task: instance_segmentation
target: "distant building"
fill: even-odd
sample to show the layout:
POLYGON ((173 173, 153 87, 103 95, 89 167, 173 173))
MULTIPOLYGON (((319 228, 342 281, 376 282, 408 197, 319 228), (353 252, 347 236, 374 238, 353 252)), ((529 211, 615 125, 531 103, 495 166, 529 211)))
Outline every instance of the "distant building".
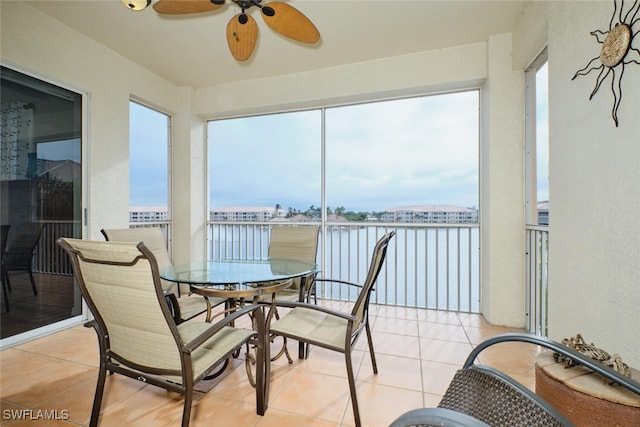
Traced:
POLYGON ((415 223, 445 223, 449 224, 456 223, 478 223, 478 210, 474 208, 468 208, 456 206, 444 205, 426 205, 422 206, 407 206, 390 208, 382 214, 381 219, 384 222, 415 223))
POLYGON ((281 209, 276 214, 276 209, 273 207, 226 207, 224 208, 220 208, 210 211, 210 220, 218 222, 225 221, 258 222, 269 221, 276 219, 284 219, 287 212, 281 209))
POLYGON ((158 206, 156 207, 130 207, 130 222, 162 222, 169 221, 168 208, 165 206, 158 206))
POLYGON ((538 224, 541 225, 549 225, 549 201, 541 201, 537 203, 538 217, 538 224))

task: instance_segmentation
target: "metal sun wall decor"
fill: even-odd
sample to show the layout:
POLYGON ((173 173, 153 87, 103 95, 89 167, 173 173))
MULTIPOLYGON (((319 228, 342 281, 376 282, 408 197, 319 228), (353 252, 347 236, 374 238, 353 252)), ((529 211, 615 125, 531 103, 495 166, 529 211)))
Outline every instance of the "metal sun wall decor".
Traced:
POLYGON ((611 88, 614 98, 612 110, 612 118, 618 128, 618 110, 622 96, 622 78, 627 64, 634 63, 640 65, 640 45, 637 41, 640 37, 636 37, 640 30, 640 0, 634 0, 631 8, 626 8, 623 0, 614 0, 614 8, 607 31, 595 30, 590 33, 602 45, 600 55, 590 60, 588 64, 574 75, 572 80, 590 73, 595 70, 600 70, 593 90, 590 95, 589 100, 596 94, 605 80, 611 75, 611 88), (637 43, 634 45, 634 38, 637 43))

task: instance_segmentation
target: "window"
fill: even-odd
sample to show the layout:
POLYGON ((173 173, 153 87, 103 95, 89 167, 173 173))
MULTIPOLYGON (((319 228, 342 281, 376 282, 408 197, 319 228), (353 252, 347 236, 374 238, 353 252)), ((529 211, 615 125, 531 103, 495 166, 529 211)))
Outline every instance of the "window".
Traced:
POLYGON ((479 179, 479 91, 470 91, 330 108, 326 111, 326 201, 328 208, 346 213, 349 220, 366 220, 368 215, 387 222, 466 222, 469 211, 472 222, 477 222, 477 214, 479 179))
POLYGON ((208 126, 209 164, 209 221, 263 221, 277 218, 300 221, 320 221, 322 214, 327 222, 361 221, 478 223, 479 177, 479 91, 470 91, 335 107, 325 109, 210 121, 208 126))
MULTIPOLYGON (((479 184, 479 90, 339 106, 314 110, 215 120, 208 123, 209 222, 208 233, 208 259, 252 259, 267 256, 271 222, 301 223, 312 222, 323 224, 318 258, 324 276, 360 283, 366 274, 372 245, 394 223, 413 223, 413 226, 400 226, 392 245, 398 256, 387 258, 384 277, 378 280, 372 301, 401 305, 479 312, 479 235, 478 218, 479 184)), ((329 286, 320 291, 326 298, 349 299, 356 295, 343 293, 342 288, 329 286)))
POLYGON ((549 148, 548 115, 548 72, 547 53, 546 48, 533 62, 525 72, 526 90, 526 136, 525 140, 526 148, 525 168, 526 180, 526 205, 525 209, 526 229, 526 239, 525 243, 526 263, 525 306, 526 312, 525 325, 529 331, 538 335, 547 336, 548 316, 548 283, 549 237, 548 225, 550 217, 549 202, 549 148))
POLYGON ((321 115, 319 110, 306 111, 212 121, 208 125, 209 148, 208 155, 210 221, 267 221, 275 218, 305 220, 319 219, 321 186, 321 115))
POLYGON ((526 183, 527 191, 526 200, 527 204, 526 219, 528 224, 537 225, 549 225, 549 163, 548 118, 548 68, 546 49, 536 59, 526 71, 526 134, 526 183))
POLYGON ((130 101, 130 222, 170 222, 169 203, 169 140, 170 118, 165 114, 136 102, 130 101))

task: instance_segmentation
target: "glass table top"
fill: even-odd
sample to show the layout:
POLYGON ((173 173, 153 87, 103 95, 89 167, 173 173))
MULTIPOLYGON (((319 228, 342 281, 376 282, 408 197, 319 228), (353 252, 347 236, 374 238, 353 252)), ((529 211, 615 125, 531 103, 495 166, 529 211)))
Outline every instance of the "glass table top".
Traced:
POLYGON ((270 258, 258 260, 219 260, 194 262, 184 265, 173 266, 160 271, 160 277, 169 281, 198 285, 221 285, 268 282, 303 276, 315 272, 317 268, 316 264, 298 260, 278 258, 270 258))

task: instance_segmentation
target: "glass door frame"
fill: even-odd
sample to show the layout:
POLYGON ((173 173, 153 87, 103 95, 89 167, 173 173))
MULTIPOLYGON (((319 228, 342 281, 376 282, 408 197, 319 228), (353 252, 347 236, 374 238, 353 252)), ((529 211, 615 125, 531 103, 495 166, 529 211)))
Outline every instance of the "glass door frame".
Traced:
MULTIPOLYGON (((10 62, 0 59, 0 65, 7 68, 80 95, 82 104, 81 119, 81 177, 82 181, 81 186, 81 238, 85 237, 87 233, 87 206, 89 181, 88 176, 88 138, 89 104, 90 98, 88 92, 59 81, 55 79, 33 72, 10 62)), ((0 339, 0 350, 6 349, 14 346, 67 328, 73 326, 81 324, 89 319, 90 313, 84 298, 81 298, 81 313, 63 320, 23 332, 15 335, 0 339)), ((80 292, 76 285, 74 285, 75 291, 80 292)))

